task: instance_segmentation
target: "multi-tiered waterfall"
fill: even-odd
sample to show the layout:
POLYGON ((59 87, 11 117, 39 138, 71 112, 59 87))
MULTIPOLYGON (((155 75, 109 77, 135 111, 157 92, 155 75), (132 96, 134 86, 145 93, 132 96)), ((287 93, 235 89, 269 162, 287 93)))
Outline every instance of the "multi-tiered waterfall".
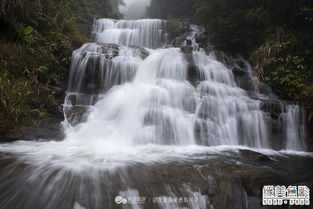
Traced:
POLYGON ((107 209, 111 208, 154 209, 186 209, 230 208, 239 209, 257 208, 261 203, 261 186, 268 183, 277 184, 292 183, 310 179, 312 172, 303 172, 312 160, 311 155, 300 151, 306 150, 302 109, 296 105, 290 105, 277 99, 264 85, 255 81, 255 77, 248 63, 242 59, 229 57, 220 52, 201 48, 196 38, 204 31, 201 27, 190 25, 185 26, 184 39, 172 37, 168 30, 168 22, 160 20, 122 20, 100 19, 95 21, 92 33, 97 42, 84 44, 81 48, 74 51, 64 106, 65 121, 62 123, 67 138, 60 142, 19 142, 0 145, 0 209, 107 209), (283 167, 286 172, 279 172, 283 167))
MULTIPOLYGON (((213 51, 207 55, 204 49, 195 46, 195 38, 200 30, 196 25, 191 27, 189 37, 193 51, 183 51, 179 48, 164 47, 168 44, 165 21, 152 19, 131 21, 122 20, 100 19, 94 23, 93 33, 98 42, 85 45, 74 53, 68 93, 65 106, 66 112, 76 105, 89 106, 95 104, 88 112, 84 122, 75 127, 68 127, 67 132, 67 140, 102 140, 108 142, 119 142, 131 146, 149 144, 172 145, 202 145, 207 146, 230 145, 241 145, 250 147, 301 150, 305 149, 304 140, 304 133, 299 107, 281 104, 281 110, 277 120, 281 123, 280 137, 272 131, 272 119, 269 112, 262 110, 264 100, 270 100, 269 96, 258 94, 257 98, 252 98, 246 90, 239 88, 232 70, 222 62, 218 61, 213 51), (195 74, 197 80, 191 84, 190 79, 190 74, 195 74)), ((70 113, 69 120, 74 117, 70 113)), ((248 76, 247 80, 253 78, 248 76)))

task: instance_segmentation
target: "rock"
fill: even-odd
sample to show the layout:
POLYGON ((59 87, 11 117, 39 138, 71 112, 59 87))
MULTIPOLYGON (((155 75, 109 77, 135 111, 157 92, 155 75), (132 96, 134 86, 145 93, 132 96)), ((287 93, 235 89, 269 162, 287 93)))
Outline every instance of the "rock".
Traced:
POLYGON ((185 43, 186 37, 187 36, 179 36, 175 38, 173 42, 173 44, 175 47, 179 47, 179 46, 183 45, 184 41, 185 43))
POLYGON ((195 65, 190 64, 189 66, 188 64, 188 77, 187 79, 195 88, 199 82, 199 76, 198 71, 195 65))
POLYGON ((150 55, 150 52, 148 51, 144 48, 136 46, 132 46, 132 48, 136 49, 137 53, 139 54, 142 59, 144 59, 150 55))
POLYGON ((105 56, 108 59, 112 59, 117 56, 118 56, 120 48, 120 45, 116 44, 100 43, 95 43, 98 45, 102 47, 102 52, 105 56))
POLYGON ((233 74, 236 76, 241 76, 239 77, 247 75, 249 73, 247 71, 241 68, 235 67, 232 69, 233 74))
POLYGON ((188 46, 192 46, 192 40, 188 39, 186 39, 186 45, 188 46))
POLYGON ((87 116, 86 114, 88 110, 88 107, 86 106, 72 106, 67 110, 65 111, 65 115, 69 123, 73 126, 79 125, 78 124, 86 121, 87 120, 87 116))
POLYGON ((0 126, 0 142, 5 142, 10 141, 7 136, 8 132, 5 128, 1 128, 0 126))
POLYGON ((193 49, 193 47, 191 46, 181 46, 180 48, 182 53, 192 53, 193 49))
POLYGON ((239 152, 241 156, 244 159, 242 160, 254 161, 261 162, 272 161, 271 158, 266 155, 256 152, 249 150, 239 150, 239 152))
MULTIPOLYGON (((106 59, 112 59, 120 54, 119 53, 119 52, 122 46, 122 45, 117 44, 101 43, 95 43, 96 45, 101 46, 101 52, 103 55, 101 56, 105 56, 106 59)), ((137 46, 127 46, 129 47, 136 50, 141 58, 146 58, 150 54, 145 48, 137 46)))
POLYGON ((206 32, 202 32, 198 34, 197 33, 195 38, 196 40, 196 41, 199 45, 202 49, 203 48, 207 47, 208 43, 208 34, 206 32))
POLYGON ((262 100, 261 107, 261 109, 262 111, 270 113, 270 115, 272 118, 277 120, 284 111, 284 107, 283 103, 279 100, 274 99, 271 99, 267 100, 262 100))
POLYGON ((47 118, 37 124, 37 126, 29 128, 27 127, 17 131, 9 136, 8 135, 7 141, 28 140, 28 141, 33 140, 55 140, 60 141, 58 140, 63 140, 65 136, 63 132, 63 128, 61 124, 62 120, 64 119, 51 118, 47 118))

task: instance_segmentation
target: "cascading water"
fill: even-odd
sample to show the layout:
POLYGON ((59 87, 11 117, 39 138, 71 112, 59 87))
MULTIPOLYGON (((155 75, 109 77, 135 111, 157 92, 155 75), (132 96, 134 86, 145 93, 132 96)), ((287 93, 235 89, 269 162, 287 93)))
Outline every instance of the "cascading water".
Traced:
POLYGON ((301 108, 295 105, 287 105, 269 95, 261 94, 253 87, 242 88, 252 83, 252 72, 249 67, 241 67, 229 61, 222 62, 214 51, 208 52, 200 48, 196 41, 196 37, 203 29, 197 26, 191 26, 185 41, 180 48, 168 47, 166 25, 166 21, 145 19, 133 21, 105 19, 100 19, 94 22, 93 33, 98 42, 86 44, 74 52, 67 93, 64 104, 65 120, 63 124, 67 138, 60 142, 20 142, 0 145, 0 166, 4 168, 0 175, 0 192, 0 209, 106 209, 110 208, 155 209, 198 209, 229 208, 228 203, 235 209, 257 208, 261 200, 255 200, 259 190, 255 185, 260 186, 272 181, 267 179, 258 181, 267 173, 268 178, 290 180, 294 176, 299 174, 299 179, 307 179, 299 162, 306 156, 308 163, 312 161, 311 154, 295 151, 306 151, 305 133, 301 108), (295 168, 282 173, 278 172, 284 164, 288 169, 291 161, 295 168), (131 197, 146 197, 145 202, 135 201, 131 197), (120 200, 125 201, 127 197, 127 204, 115 204, 120 200), (244 178, 253 185, 241 183, 244 178), (122 199, 114 199, 118 194, 122 199), (232 195, 237 192, 243 195, 232 195))
MULTIPOLYGON (((270 117, 267 112, 262 111, 262 101, 251 98, 245 90, 238 87, 232 71, 224 64, 217 60, 213 53, 207 54, 196 46, 195 36, 202 30, 196 26, 191 26, 189 39, 193 45, 191 55, 195 73, 197 74, 197 83, 194 87, 188 80, 190 62, 186 58, 186 54, 178 48, 169 48, 154 50, 150 50, 150 55, 142 60, 140 51, 124 46, 115 46, 121 48, 118 55, 113 59, 103 55, 103 50, 100 44, 88 44, 74 52, 73 66, 71 72, 69 89, 77 94, 85 93, 90 86, 92 96, 97 92, 93 88, 103 89, 107 90, 114 86, 91 110, 88 121, 68 130, 67 135, 69 139, 85 138, 109 141, 121 141, 129 145, 155 144, 168 145, 203 145, 207 146, 230 145, 240 145, 258 148, 275 148, 272 141, 271 128, 268 124, 270 117), (117 63, 111 67, 107 63, 117 63)), ((98 41, 112 43, 154 48, 162 46, 161 38, 165 33, 163 26, 167 24, 160 20, 140 20, 134 21, 101 19, 95 22, 93 31, 98 41)), ((283 132, 289 132, 279 149, 289 149, 304 150, 304 132, 299 133, 299 111, 289 110, 280 117, 284 120, 283 132), (292 136, 291 132, 297 136, 292 136)), ((87 99, 76 99, 90 102, 90 97, 82 96, 87 99)), ((290 110, 300 107, 285 107, 290 110)), ((183 45, 187 45, 186 41, 183 45)))
POLYGON ((162 46, 166 40, 166 36, 164 33, 164 25, 167 22, 157 19, 130 20, 122 20, 102 19, 98 19, 94 24, 92 32, 95 36, 98 42, 108 43, 112 43, 126 45, 132 45, 146 47, 155 49, 162 46))

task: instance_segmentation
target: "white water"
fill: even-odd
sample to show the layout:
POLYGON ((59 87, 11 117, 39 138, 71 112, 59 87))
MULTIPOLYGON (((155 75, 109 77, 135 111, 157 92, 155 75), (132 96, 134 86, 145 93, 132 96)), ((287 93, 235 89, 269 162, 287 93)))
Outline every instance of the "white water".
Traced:
MULTIPOLYGON (((247 92, 237 86, 232 71, 224 64, 218 61, 214 53, 206 54, 203 50, 198 48, 194 38, 199 31, 199 27, 192 26, 190 36, 193 46, 192 58, 199 80, 195 88, 188 80, 188 63, 184 55, 179 48, 170 48, 154 50, 149 50, 151 54, 146 59, 142 60, 134 49, 127 47, 121 47, 119 55, 108 62, 117 62, 119 67, 111 68, 101 64, 92 70, 91 75, 102 78, 101 83, 104 88, 111 90, 103 95, 99 102, 91 110, 87 122, 67 129, 67 140, 93 140, 100 141, 117 146, 132 146, 148 144, 173 145, 202 145, 209 146, 232 145, 241 145, 257 148, 269 148, 274 147, 272 142, 271 127, 267 124, 270 119, 268 113, 261 111, 261 101, 249 97, 247 92), (117 76, 122 78, 120 83, 114 82, 117 76), (110 73, 112 69, 117 73, 110 73)), ((130 45, 134 43, 142 47, 158 45, 161 34, 155 31, 164 31, 162 27, 163 21, 157 20, 118 21, 107 19, 101 19, 94 24, 93 32, 98 31, 97 35, 98 41, 130 45), (119 35, 126 32, 125 36, 119 35)), ((284 124, 282 128, 286 134, 281 149, 304 150, 304 134, 299 118, 299 107, 287 106, 288 111, 281 116, 284 124)), ((88 63, 91 55, 101 59, 101 63, 105 63, 109 60, 103 55, 99 47, 93 48, 86 45, 74 53, 74 59, 70 83, 70 89, 75 89, 77 94, 81 92, 82 84, 81 80, 85 77, 88 63), (96 50, 101 54, 94 54, 96 50)))
POLYGON ((165 22, 161 20, 157 19, 128 20, 99 19, 94 24, 92 32, 95 36, 98 42, 107 43, 113 43, 125 45, 130 45, 141 46, 155 49, 164 45, 166 38, 164 31, 164 26, 165 22))
POLYGON ((285 131, 286 141, 286 149, 289 150, 306 150, 306 146, 305 142, 301 139, 305 138, 305 128, 304 115, 302 111, 299 106, 293 105, 291 105, 287 107, 287 113, 286 113, 281 116, 284 122, 285 128, 284 126, 285 131))

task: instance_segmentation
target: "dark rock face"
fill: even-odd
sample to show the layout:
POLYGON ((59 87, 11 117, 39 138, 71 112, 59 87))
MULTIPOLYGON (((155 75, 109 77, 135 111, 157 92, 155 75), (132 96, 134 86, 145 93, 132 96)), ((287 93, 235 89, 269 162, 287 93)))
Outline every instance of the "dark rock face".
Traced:
POLYGON ((17 131, 3 141, 4 142, 10 141, 25 140, 29 141, 36 140, 44 140, 42 141, 49 140, 57 140, 55 141, 63 140, 65 136, 64 137, 63 129, 61 123, 64 120, 60 118, 47 118, 42 121, 36 126, 31 128, 24 128, 20 130, 17 131))
POLYGON ((239 152, 242 157, 243 160, 255 161, 260 162, 271 161, 270 157, 269 157, 266 155, 256 152, 254 152, 250 150, 240 150, 239 152))
POLYGON ((193 49, 193 47, 188 45, 186 46, 181 46, 180 48, 182 53, 192 53, 193 49))
POLYGON ((198 35, 197 33, 195 38, 197 39, 195 39, 197 43, 198 43, 201 48, 206 48, 208 45, 208 39, 209 41, 208 33, 204 31, 201 31, 198 35))
POLYGON ((247 75, 248 72, 245 70, 241 68, 235 67, 232 69, 232 71, 235 76, 239 76, 239 77, 247 75))
MULTIPOLYGON (((124 46, 118 44, 96 43, 89 43, 84 45, 79 49, 74 52, 69 82, 68 90, 69 92, 80 93, 91 95, 96 95, 104 92, 108 90, 114 85, 118 85, 124 83, 126 78, 128 82, 132 80, 132 76, 123 76, 119 69, 119 65, 114 60, 120 53, 124 46)), ((141 47, 135 46, 129 46, 132 50, 135 55, 144 59, 150 54, 147 50, 141 47)), ((134 69, 133 71, 128 74, 133 74, 134 69)))
POLYGON ((281 100, 274 99, 264 100, 263 98, 261 105, 261 110, 265 111, 263 112, 268 112, 272 118, 276 120, 279 119, 280 115, 285 111, 284 109, 284 105, 281 100))
POLYGON ((8 139, 7 134, 8 134, 6 129, 2 128, 0 128, 0 142, 7 142, 12 140, 8 139))
POLYGON ((197 69, 195 65, 192 64, 194 63, 190 63, 188 66, 188 80, 192 85, 196 87, 199 82, 199 74, 197 69))

